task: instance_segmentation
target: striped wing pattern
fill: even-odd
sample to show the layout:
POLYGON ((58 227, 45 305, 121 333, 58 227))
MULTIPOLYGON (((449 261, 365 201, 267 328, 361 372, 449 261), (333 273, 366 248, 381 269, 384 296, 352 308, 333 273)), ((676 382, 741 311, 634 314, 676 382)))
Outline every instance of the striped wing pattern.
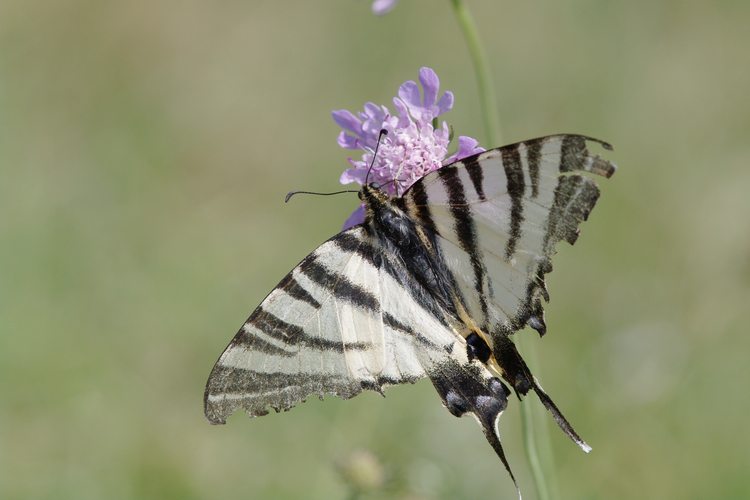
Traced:
POLYGON ((211 423, 222 423, 237 409, 243 408, 251 417, 288 409, 312 395, 332 394, 348 399, 366 389, 382 392, 383 387, 429 377, 448 410, 456 416, 471 414, 478 420, 489 442, 513 478, 501 445, 498 422, 511 392, 499 378, 506 380, 520 397, 533 390, 564 432, 585 451, 590 450, 537 382, 513 344, 511 334, 527 325, 544 334, 546 330, 542 300, 548 300, 544 275, 552 270, 551 259, 558 241, 576 242, 579 224, 588 217, 600 193, 590 174, 611 177, 616 166, 588 151, 591 141, 611 150, 608 144, 580 135, 556 135, 526 141, 485 152, 448 165, 420 179, 401 198, 390 198, 376 188, 364 185, 360 194, 367 208, 366 222, 332 237, 296 266, 252 313, 216 363, 207 382, 204 400, 206 415, 211 423))
POLYGON ((413 185, 402 201, 409 214, 437 235, 441 252, 452 271, 470 316, 484 330, 496 335, 507 335, 528 325, 544 334, 546 330, 541 299, 549 300, 543 275, 552 270, 551 259, 558 241, 565 240, 572 244, 577 240, 579 223, 587 218, 599 195, 598 186, 584 172, 610 177, 615 171, 614 165, 588 152, 587 141, 594 141, 611 150, 608 144, 579 135, 555 135, 527 141, 488 151, 452 164, 429 174, 413 185))
POLYGON ((436 356, 442 357, 459 340, 440 318, 429 312, 408 293, 404 293, 399 275, 408 275, 407 270, 395 268, 399 262, 385 263, 375 250, 372 238, 359 226, 339 234, 319 247, 288 274, 249 317, 216 363, 207 383, 205 395, 205 412, 211 423, 223 423, 237 408, 244 408, 250 416, 264 415, 271 409, 278 411, 289 409, 310 395, 322 396, 332 394, 345 398, 353 397, 364 389, 381 390, 382 386, 415 381, 425 376, 425 370, 436 356))

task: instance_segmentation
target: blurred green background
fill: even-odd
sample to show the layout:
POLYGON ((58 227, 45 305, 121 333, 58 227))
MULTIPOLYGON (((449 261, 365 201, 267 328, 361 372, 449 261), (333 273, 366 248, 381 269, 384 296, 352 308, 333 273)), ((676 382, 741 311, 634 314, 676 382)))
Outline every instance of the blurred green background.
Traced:
MULTIPOLYGON (((514 498, 513 486, 473 420, 454 418, 442 407, 429 382, 389 389, 386 400, 369 392, 349 401, 311 401, 287 413, 251 420, 238 413, 223 427, 209 426, 202 414, 202 392, 210 367, 248 313, 296 262, 337 230, 356 202, 352 197, 282 199, 289 189, 334 190, 348 153, 336 147, 332 108, 359 109, 366 100, 388 103, 402 81, 416 78, 419 66, 432 66, 456 96, 456 108, 446 117, 459 134, 483 137, 474 72, 448 1, 404 0, 385 18, 371 16, 369 1, 181 1, 3 0, 0 11, 0 499, 115 499, 352 498, 338 467, 365 457, 379 462, 386 483, 366 498, 441 499, 514 498)), ((585 456, 549 422, 561 499, 749 498, 750 336, 746 327, 750 293, 750 63, 750 3, 742 1, 537 1, 469 1, 492 64, 505 143, 557 132, 580 132, 612 141, 618 174, 602 184, 603 195, 575 247, 562 245, 549 281, 548 334, 538 345, 541 382, 595 451, 585 456)), ((521 439, 517 400, 501 421, 507 452, 527 499, 535 498, 521 439)))

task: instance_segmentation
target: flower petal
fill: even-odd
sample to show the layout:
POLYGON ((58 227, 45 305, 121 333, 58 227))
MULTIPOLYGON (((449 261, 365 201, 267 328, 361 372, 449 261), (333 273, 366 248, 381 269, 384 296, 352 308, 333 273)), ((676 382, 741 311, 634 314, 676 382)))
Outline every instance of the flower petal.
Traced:
POLYGON ((398 91, 398 95, 404 102, 408 106, 417 108, 421 107, 421 99, 419 87, 416 82, 410 80, 405 82, 400 86, 398 91))
POLYGON ((338 136, 337 140, 337 144, 341 147, 345 149, 359 149, 359 140, 356 138, 346 133, 345 131, 341 131, 338 136))
POLYGON ((332 117, 336 124, 342 128, 351 132, 358 136, 361 135, 361 121, 354 114, 347 110, 341 109, 343 110, 334 110, 332 113, 332 117))
POLYGON ((450 91, 446 91, 441 97, 437 104, 437 112, 435 116, 438 116, 451 110, 453 106, 454 100, 454 94, 450 91))
POLYGON ((405 128, 409 126, 412 122, 407 104, 398 97, 393 97, 393 103, 399 115, 398 119, 394 127, 405 128))
POLYGON ((454 162, 485 151, 484 147, 481 147, 476 139, 466 136, 459 136, 458 141, 458 149, 456 153, 447 158, 442 163, 446 165, 454 162))
POLYGON ((382 120, 387 113, 387 108, 383 107, 371 102, 367 102, 364 106, 364 115, 366 115, 368 119, 372 119, 376 120, 378 119, 382 120))
POLYGON ((419 71, 419 79, 424 90, 424 97, 422 107, 429 108, 435 104, 440 84, 437 74, 430 67, 422 67, 419 71))
POLYGON ((389 110, 384 106, 379 106, 369 102, 365 104, 365 111, 363 114, 364 120, 362 124, 363 142, 362 146, 365 147, 373 148, 377 142, 380 130, 382 129, 390 114, 389 110))
POLYGON ((366 174, 366 169, 361 169, 356 167, 350 168, 344 171, 341 175, 339 180, 341 184, 347 184, 354 183, 363 184, 364 179, 366 174))

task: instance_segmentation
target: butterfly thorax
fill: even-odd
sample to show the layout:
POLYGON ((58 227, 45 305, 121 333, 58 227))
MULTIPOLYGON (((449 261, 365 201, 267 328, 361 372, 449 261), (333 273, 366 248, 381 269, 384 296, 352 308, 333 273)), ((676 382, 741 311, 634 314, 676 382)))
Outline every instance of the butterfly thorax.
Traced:
POLYGON ((369 185, 364 185, 360 192, 360 196, 366 207, 365 224, 378 234, 392 240, 400 246, 404 245, 415 251, 421 249, 428 241, 419 233, 421 233, 414 221, 399 205, 400 198, 392 197, 376 187, 369 185))

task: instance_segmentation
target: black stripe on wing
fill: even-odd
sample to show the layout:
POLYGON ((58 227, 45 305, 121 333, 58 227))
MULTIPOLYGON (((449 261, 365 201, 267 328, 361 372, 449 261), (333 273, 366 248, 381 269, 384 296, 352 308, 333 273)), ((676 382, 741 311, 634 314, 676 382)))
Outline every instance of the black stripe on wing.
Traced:
POLYGON ((300 265, 298 269, 304 274, 321 287, 326 289, 336 298, 340 300, 345 301, 374 313, 380 311, 380 304, 378 299, 370 292, 361 286, 353 283, 345 276, 339 273, 331 271, 318 261, 313 254, 300 265))
POLYGON ((345 400, 355 396, 363 389, 361 382, 353 378, 345 377, 339 374, 266 372, 258 370, 221 366, 217 364, 212 371, 205 397, 205 415, 212 424, 223 424, 228 416, 240 408, 244 408, 250 416, 262 416, 267 414, 269 409, 279 412, 288 410, 312 394, 334 393, 345 400), (215 385, 221 387, 222 400, 209 401, 209 394, 214 394, 215 385))
POLYGON ((320 309, 321 305, 302 285, 298 283, 291 272, 290 272, 279 285, 288 295, 297 300, 307 303, 316 309, 320 309))
POLYGON ((509 261, 515 252, 517 243, 521 236, 523 219, 523 200, 525 192, 525 186, 524 173, 521 166, 521 159, 519 151, 517 147, 505 147, 501 149, 502 164, 505 171, 507 184, 507 192, 511 199, 510 228, 509 238, 506 244, 505 253, 506 260, 509 261))
POLYGON ((471 157, 473 158, 463 161, 465 167, 468 173, 473 186, 481 202, 482 201, 486 201, 486 196, 484 192, 483 184, 484 180, 483 169, 479 164, 476 157, 471 157))
MULTIPOLYGON (((292 347, 302 347, 320 350, 332 350, 342 353, 346 350, 367 350, 372 348, 372 344, 360 342, 350 342, 344 343, 340 341, 311 336, 306 333, 303 327, 285 322, 273 314, 259 307, 248 320, 245 325, 253 326, 265 334, 292 347)), ((245 334, 238 337, 239 341, 244 337, 251 337, 252 334, 243 328, 245 334)), ((259 346, 249 342, 252 348, 261 352, 266 352, 259 346)))
MULTIPOLYGON (((469 255, 474 275, 474 288, 479 299, 480 307, 483 315, 482 323, 486 322, 488 315, 488 308, 485 290, 485 278, 486 272, 478 242, 474 221, 470 206, 466 201, 465 188, 456 168, 444 168, 437 171, 447 193, 454 222, 454 231, 458 238, 461 248, 469 255)), ((475 177, 470 177, 479 196, 483 197, 481 185, 481 178, 475 174, 475 177)))
POLYGON ((541 141, 531 141, 526 144, 526 152, 531 188, 531 194, 532 198, 537 198, 539 193, 539 183, 541 154, 541 141))
POLYGON ((412 196, 416 210, 417 221, 428 230, 435 234, 439 234, 432 218, 429 207, 429 200, 421 178, 406 192, 412 196))

